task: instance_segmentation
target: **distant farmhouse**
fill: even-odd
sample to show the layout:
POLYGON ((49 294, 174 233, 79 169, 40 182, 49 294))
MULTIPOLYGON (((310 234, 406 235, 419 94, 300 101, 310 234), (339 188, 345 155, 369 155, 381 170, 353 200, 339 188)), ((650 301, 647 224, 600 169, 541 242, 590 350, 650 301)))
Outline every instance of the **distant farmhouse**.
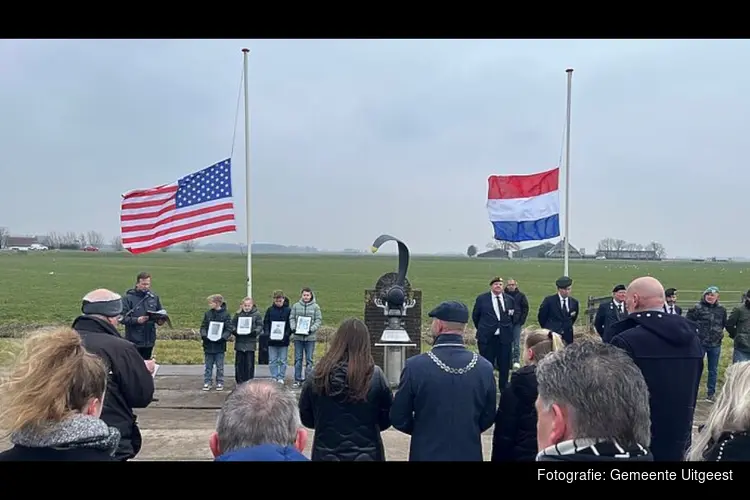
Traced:
POLYGON ((610 260, 641 260, 652 261, 661 260, 656 251, 652 250, 598 250, 596 253, 596 257, 610 260))
MULTIPOLYGON (((564 251, 565 249, 563 240, 561 240, 555 244, 547 242, 527 248, 519 250, 513 252, 512 256, 514 259, 537 258, 543 258, 560 259, 564 258, 564 251)), ((569 244, 568 249, 570 259, 578 259, 583 258, 584 252, 569 244)))
POLYGON ((37 237, 28 237, 8 236, 5 241, 5 247, 10 248, 16 247, 25 248, 32 246, 30 245, 38 244, 39 242, 37 237))
POLYGON ((507 259, 511 257, 508 251, 504 249, 493 249, 476 255, 477 258, 498 258, 507 259))

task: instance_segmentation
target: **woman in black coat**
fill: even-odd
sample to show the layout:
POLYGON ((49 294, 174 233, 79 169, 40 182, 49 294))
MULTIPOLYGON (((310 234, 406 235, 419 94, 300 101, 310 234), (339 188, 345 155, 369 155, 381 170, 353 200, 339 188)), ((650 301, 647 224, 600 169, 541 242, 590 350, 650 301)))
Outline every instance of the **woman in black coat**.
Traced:
POLYGON ((311 457, 312 461, 385 461, 385 453, 380 433, 390 426, 389 414, 392 401, 392 392, 381 369, 374 363, 371 353, 369 330, 361 320, 351 318, 344 321, 335 334, 327 351, 303 385, 299 405, 302 424, 315 430, 311 457))
POLYGON ((513 373, 509 384, 502 393, 495 421, 491 461, 534 461, 538 452, 537 437, 537 416, 535 405, 538 394, 535 371, 537 363, 551 352, 562 349, 564 345, 561 336, 546 329, 541 329, 527 333, 525 343, 525 366, 513 373))
POLYGON ((14 446, 0 454, 0 461, 116 461, 113 456, 121 437, 119 431, 100 420, 107 383, 107 370, 102 360, 84 348, 79 333, 69 328, 61 328, 32 336, 26 342, 23 352, 7 380, 0 387, 0 428, 10 432, 10 441, 14 446))

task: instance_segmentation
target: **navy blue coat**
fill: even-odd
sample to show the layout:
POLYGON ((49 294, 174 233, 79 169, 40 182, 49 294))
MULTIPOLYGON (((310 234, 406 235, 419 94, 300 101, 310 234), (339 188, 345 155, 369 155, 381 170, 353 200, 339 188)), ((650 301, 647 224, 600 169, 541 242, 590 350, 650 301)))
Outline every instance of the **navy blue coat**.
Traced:
POLYGON ((390 413, 390 419, 393 427, 411 436, 409 461, 483 461, 481 434, 492 426, 496 413, 497 390, 493 367, 486 359, 473 353, 464 347, 461 335, 453 334, 442 334, 436 338, 432 351, 411 357, 406 362, 390 413), (441 368, 432 356, 448 368, 459 369, 472 366, 464 375, 450 373, 441 368))
POLYGON ((500 343, 511 344, 513 339, 513 326, 518 322, 521 312, 513 296, 503 293, 503 299, 505 306, 505 312, 501 311, 501 318, 498 320, 493 304, 494 297, 492 292, 487 292, 477 296, 472 313, 472 320, 476 329, 476 337, 478 343, 484 343, 489 342, 499 327, 500 331, 500 343))
POLYGON ((655 461, 682 461, 691 442, 693 421, 700 381, 703 369, 703 351, 696 324, 681 316, 666 314, 659 310, 632 313, 625 319, 611 327, 604 340, 626 351, 640 369, 649 388, 650 398, 652 439, 650 448, 655 461))

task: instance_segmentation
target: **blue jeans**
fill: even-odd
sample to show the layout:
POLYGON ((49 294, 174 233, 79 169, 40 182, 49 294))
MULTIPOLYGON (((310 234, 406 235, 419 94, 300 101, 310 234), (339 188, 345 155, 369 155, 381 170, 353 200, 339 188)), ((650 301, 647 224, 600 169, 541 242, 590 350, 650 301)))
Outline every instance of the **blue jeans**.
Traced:
POLYGON ((269 360, 269 368, 272 379, 279 381, 284 381, 286 375, 288 351, 288 346, 268 346, 269 360))
POLYGON ((520 363, 520 340, 522 325, 514 325, 513 330, 512 358, 512 364, 520 363))
POLYGON ((311 373, 313 366, 313 360, 315 345, 316 341, 303 341, 295 340, 294 344, 295 364, 294 362, 295 377, 295 381, 300 383, 304 381, 307 376, 311 373), (302 372, 303 354, 305 359, 305 377, 302 376, 302 372))
POLYGON ((750 361, 750 352, 744 351, 739 350, 735 348, 733 352, 733 363, 743 362, 746 361, 750 361))
POLYGON ((718 375, 718 368, 721 351, 721 346, 711 347, 704 347, 704 352, 707 358, 707 366, 708 370, 707 383, 707 396, 712 396, 715 394, 718 375))
POLYGON ((225 353, 221 353, 204 353, 205 368, 204 373, 204 384, 211 384, 212 381, 213 367, 216 366, 216 381, 217 385, 224 385, 224 369, 225 353))

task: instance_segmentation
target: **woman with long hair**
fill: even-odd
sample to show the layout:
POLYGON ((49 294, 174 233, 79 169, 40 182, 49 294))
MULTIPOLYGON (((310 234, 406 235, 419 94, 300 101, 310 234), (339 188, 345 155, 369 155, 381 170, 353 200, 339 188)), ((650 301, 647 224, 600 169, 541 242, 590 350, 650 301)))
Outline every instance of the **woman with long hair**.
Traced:
POLYGON ((495 421, 491 461, 534 461, 538 452, 537 437, 537 417, 535 404, 538 394, 535 370, 537 364, 549 353, 563 349, 564 343, 561 336, 546 329, 528 330, 525 335, 524 366, 512 374, 510 383, 502 393, 495 421))
POLYGON ((69 328, 40 331, 28 338, 8 377, 0 385, 0 429, 9 433, 14 447, 0 454, 0 461, 115 461, 113 454, 120 440, 120 432, 99 419, 106 389, 108 371, 102 360, 85 349, 77 332, 69 328))
POLYGON ((369 330, 359 319, 350 318, 343 321, 331 340, 329 349, 316 365, 311 376, 303 384, 299 404, 302 424, 315 430, 311 460, 316 461, 385 461, 385 453, 380 433, 391 425, 389 415, 393 395, 382 371, 374 362, 371 351, 369 330))
POLYGON ((725 372, 725 383, 718 396, 704 425, 695 439, 687 454, 687 461, 750 461, 750 362, 746 361, 730 365, 725 372))

